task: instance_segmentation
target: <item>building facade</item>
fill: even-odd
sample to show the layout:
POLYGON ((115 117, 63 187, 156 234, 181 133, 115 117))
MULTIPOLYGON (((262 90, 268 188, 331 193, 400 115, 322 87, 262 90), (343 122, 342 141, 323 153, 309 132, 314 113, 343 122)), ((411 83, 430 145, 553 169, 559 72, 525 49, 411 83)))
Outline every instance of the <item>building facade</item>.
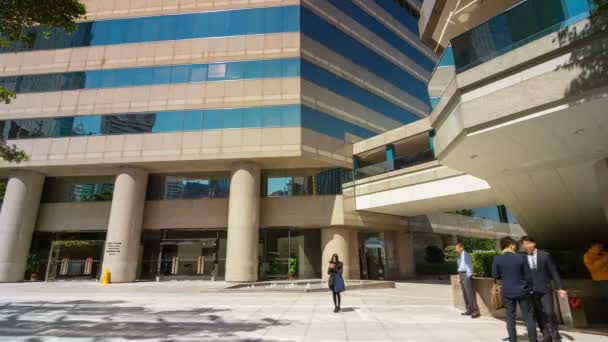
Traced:
MULTIPOLYGON (((422 39, 436 51, 444 51, 429 83, 432 110, 428 118, 355 143, 353 153, 359 164, 355 171, 357 182, 348 184, 344 189, 356 196, 356 209, 379 213, 408 216, 425 215, 432 225, 442 230, 451 227, 457 230, 463 220, 426 214, 489 206, 504 205, 499 214, 507 225, 500 231, 515 235, 512 224, 513 217, 525 232, 535 237, 545 249, 585 250, 591 240, 608 240, 606 173, 608 153, 608 116, 605 109, 608 104, 608 69, 605 54, 608 38, 605 13, 594 10, 594 2, 583 0, 465 1, 424 1, 419 24, 422 39)), ((414 228, 410 219, 410 231, 414 228)))
POLYGON ((8 181, 0 218, 0 281, 20 281, 27 273, 42 273, 47 280, 78 277, 97 278, 108 268, 115 283, 141 279, 220 278, 232 282, 285 277, 320 278, 332 253, 340 254, 347 278, 400 278, 413 274, 412 239, 403 217, 356 211, 353 199, 342 195, 342 184, 352 178, 352 143, 426 117, 430 110, 427 85, 438 58, 418 37, 417 2, 379 0, 160 1, 125 2, 102 0, 86 0, 87 17, 71 35, 56 29, 48 40, 39 36, 33 47, 15 46, 0 52, 0 84, 19 95, 10 104, 0 106, 0 126, 5 140, 23 149, 30 159, 19 164, 2 163, 0 171, 8 181))

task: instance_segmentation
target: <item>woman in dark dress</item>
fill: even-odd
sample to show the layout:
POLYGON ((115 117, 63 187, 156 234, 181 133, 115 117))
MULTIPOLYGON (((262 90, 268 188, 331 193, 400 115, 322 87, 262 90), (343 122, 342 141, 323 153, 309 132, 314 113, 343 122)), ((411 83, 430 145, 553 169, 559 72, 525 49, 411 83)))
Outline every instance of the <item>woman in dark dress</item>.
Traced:
POLYGON ((345 289, 345 285, 342 273, 343 273, 343 263, 339 261, 339 258, 337 254, 333 254, 329 262, 328 273, 329 277, 328 282, 329 289, 332 291, 334 306, 335 306, 334 313, 341 312, 341 294, 345 289))

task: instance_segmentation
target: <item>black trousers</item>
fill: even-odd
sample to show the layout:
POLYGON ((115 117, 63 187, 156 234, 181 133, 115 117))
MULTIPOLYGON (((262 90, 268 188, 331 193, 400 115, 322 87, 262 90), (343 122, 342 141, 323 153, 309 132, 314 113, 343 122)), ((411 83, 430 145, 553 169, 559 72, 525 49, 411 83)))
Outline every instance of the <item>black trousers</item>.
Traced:
POLYGON ((510 342, 517 342, 518 340, 516 328, 516 305, 519 305, 521 309, 523 318, 526 324, 528 336, 530 342, 537 342, 536 323, 534 319, 533 308, 529 295, 517 298, 511 298, 503 297, 503 300, 506 311, 506 316, 507 330, 510 342))
POLYGON ((466 307, 466 312, 470 314, 479 314, 479 309, 477 304, 476 295, 473 284, 472 278, 467 276, 466 272, 460 272, 459 275, 461 287, 466 307))
POLYGON ((532 298, 535 319, 538 325, 545 336, 551 336, 552 342, 562 341, 559 332, 557 318, 555 314, 554 309, 552 293, 533 293, 532 298))

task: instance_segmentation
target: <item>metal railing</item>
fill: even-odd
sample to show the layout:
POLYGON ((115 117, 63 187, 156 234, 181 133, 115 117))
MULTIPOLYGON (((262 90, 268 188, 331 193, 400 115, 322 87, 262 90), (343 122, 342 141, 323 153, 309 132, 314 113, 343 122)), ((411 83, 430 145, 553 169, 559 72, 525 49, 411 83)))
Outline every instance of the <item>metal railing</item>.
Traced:
POLYGON ((435 160, 434 150, 428 148, 427 150, 408 156, 399 157, 392 160, 388 160, 383 162, 359 168, 354 171, 355 180, 357 180, 405 168, 435 160))

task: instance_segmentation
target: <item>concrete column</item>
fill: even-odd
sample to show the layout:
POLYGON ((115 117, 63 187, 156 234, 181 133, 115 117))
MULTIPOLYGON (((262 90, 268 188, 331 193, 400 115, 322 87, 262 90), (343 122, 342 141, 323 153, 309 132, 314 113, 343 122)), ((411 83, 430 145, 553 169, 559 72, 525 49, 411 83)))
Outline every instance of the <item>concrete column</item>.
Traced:
POLYGON ((415 276, 415 264, 414 249, 413 234, 409 232, 401 231, 396 233, 396 247, 399 279, 406 279, 411 278, 415 276))
POLYGON ((138 263, 138 256, 140 244, 148 174, 145 170, 133 167, 122 167, 116 177, 107 233, 105 251, 102 270, 102 275, 106 268, 110 270, 112 282, 131 282, 135 280, 138 263))
POLYGON ((608 223, 608 159, 604 159, 599 161, 594 164, 594 169, 596 176, 598 187, 599 193, 600 191, 600 196, 606 217, 608 223))
POLYGON ((231 282, 246 282, 258 280, 259 228, 260 204, 260 167, 253 162, 238 162, 233 165, 230 184, 227 243, 226 267, 225 280, 231 282))
POLYGON ((359 254, 359 245, 358 241, 357 230, 353 228, 344 228, 346 227, 335 228, 331 227, 322 229, 322 253, 321 268, 323 279, 328 279, 327 271, 328 263, 334 253, 337 253, 340 259, 344 263, 343 275, 345 279, 360 279, 359 254))
POLYGON ((11 172, 0 213, 0 282, 15 282, 23 280, 25 272, 27 258, 29 253, 32 237, 36 222, 45 176, 31 171, 20 170, 11 172))

